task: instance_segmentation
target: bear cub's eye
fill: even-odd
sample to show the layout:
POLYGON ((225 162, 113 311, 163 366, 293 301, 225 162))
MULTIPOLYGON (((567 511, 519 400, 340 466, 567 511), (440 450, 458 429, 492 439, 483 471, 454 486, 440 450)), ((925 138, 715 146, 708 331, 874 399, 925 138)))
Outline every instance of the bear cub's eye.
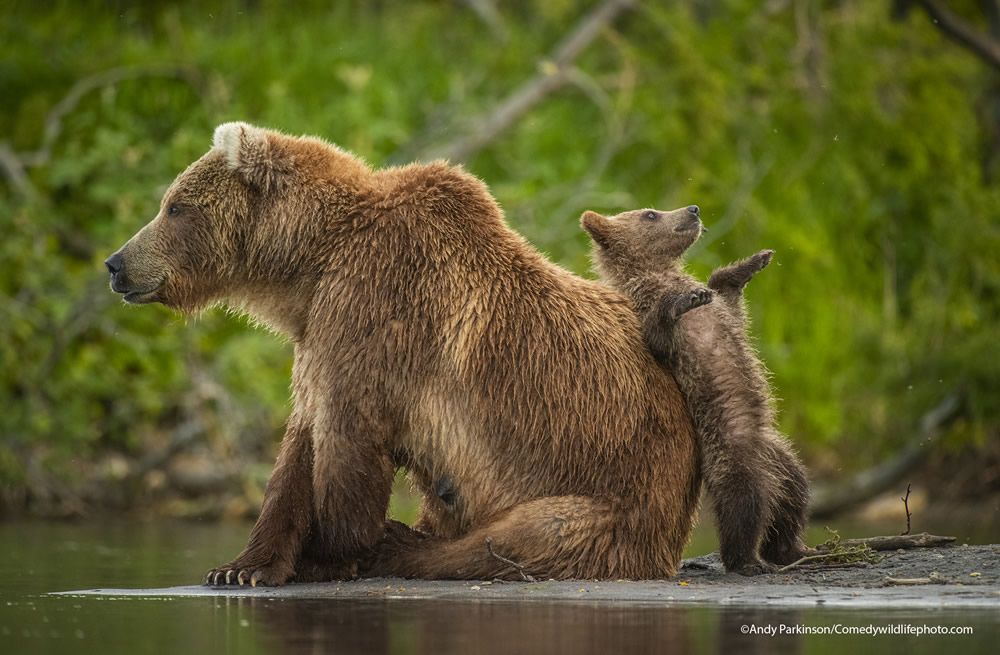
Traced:
POLYGON ((167 215, 170 216, 177 216, 180 212, 180 207, 176 203, 172 203, 168 208, 167 215))
POLYGON ((657 213, 653 211, 648 211, 643 214, 643 218, 647 220, 656 220, 658 217, 657 213))

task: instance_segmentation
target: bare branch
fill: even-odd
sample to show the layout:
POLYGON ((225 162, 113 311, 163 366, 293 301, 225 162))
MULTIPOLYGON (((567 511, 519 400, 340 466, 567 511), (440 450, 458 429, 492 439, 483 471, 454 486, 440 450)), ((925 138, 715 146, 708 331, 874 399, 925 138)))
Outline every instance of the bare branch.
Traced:
POLYGON ((66 94, 52 109, 45 118, 42 142, 37 150, 18 153, 14 152, 7 143, 0 143, 0 167, 15 188, 24 195, 37 195, 25 173, 26 168, 43 166, 49 163, 52 149, 61 133, 65 116, 75 108, 87 93, 128 80, 145 77, 164 77, 184 80, 197 91, 202 86, 200 73, 187 68, 156 66, 144 67, 117 67, 87 76, 74 83, 66 94))
POLYGON ((955 14, 940 0, 913 0, 914 3, 924 8, 938 28, 950 38, 975 54, 988 64, 995 68, 1000 69, 1000 43, 996 42, 967 23, 962 18, 955 14))
POLYGON ((948 425, 959 415, 961 396, 956 393, 948 396, 936 407, 921 418, 919 438, 906 446, 890 461, 859 473, 844 483, 814 489, 811 500, 811 517, 816 518, 825 518, 866 500, 890 488, 921 463, 948 425))
POLYGON ((901 498, 901 499, 904 504, 904 508, 906 513, 906 521, 907 525, 905 531, 901 533, 901 536, 905 536, 910 534, 911 528, 911 513, 908 507, 908 499, 911 492, 911 484, 908 483, 905 496, 901 498))
POLYGON ((570 77, 573 62, 593 40, 604 26, 610 23, 619 13, 634 6, 637 0, 606 0, 578 23, 575 29, 555 47, 550 57, 540 63, 538 74, 520 86, 489 113, 470 120, 471 128, 456 139, 442 146, 427 149, 420 158, 443 158, 455 161, 464 161, 484 147, 552 92, 564 85, 570 77))
POLYGON ((505 43, 509 38, 509 31, 493 0, 466 0, 466 3, 472 10, 487 26, 493 34, 494 38, 501 43, 505 43))
POLYGON ((10 181, 12 185, 21 195, 33 198, 38 196, 37 191, 28 178, 21 158, 10 148, 8 142, 0 142, 0 168, 10 181))
POLYGON ((994 39, 1000 38, 1000 4, 995 0, 979 0, 979 5, 987 17, 990 33, 994 39))

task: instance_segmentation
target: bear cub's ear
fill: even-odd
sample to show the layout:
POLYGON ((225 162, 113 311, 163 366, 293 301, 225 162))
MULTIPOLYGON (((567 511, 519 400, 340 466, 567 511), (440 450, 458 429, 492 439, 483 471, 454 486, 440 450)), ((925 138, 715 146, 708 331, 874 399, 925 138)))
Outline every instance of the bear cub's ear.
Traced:
POLYGON ((599 247, 606 248, 609 246, 612 232, 612 225, 608 218, 595 212, 589 210, 584 212, 581 218, 581 225, 599 247))
POLYGON ((222 152, 228 169, 241 173, 247 182, 264 190, 273 190, 280 186, 282 175, 288 172, 288 162, 282 160, 279 149, 275 148, 268 131, 242 122, 228 122, 220 125, 216 128, 213 139, 213 148, 222 152))

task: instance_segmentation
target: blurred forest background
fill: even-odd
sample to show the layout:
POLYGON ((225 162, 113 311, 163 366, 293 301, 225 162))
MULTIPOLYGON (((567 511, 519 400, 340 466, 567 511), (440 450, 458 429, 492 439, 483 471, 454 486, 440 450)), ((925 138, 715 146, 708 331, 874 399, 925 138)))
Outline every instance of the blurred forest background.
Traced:
POLYGON ((103 260, 157 213, 160 196, 175 175, 208 149, 215 125, 235 119, 329 139, 380 166, 442 156, 464 164, 489 184, 513 226, 556 262, 589 277, 588 239, 577 224, 581 211, 700 205, 710 231, 690 254, 695 275, 763 248, 777 249, 775 263, 753 281, 747 292, 758 348, 774 375, 783 428, 798 446, 817 483, 818 503, 831 511, 912 479, 930 501, 976 503, 995 519, 1000 498, 1000 176, 1000 17, 995 0, 909 1, 846 0, 535 1, 115 2, 26 2, 3 2, 0 37, 0 515, 78 515, 108 509, 134 509, 172 515, 250 515, 256 512, 289 408, 290 345, 218 309, 187 319, 159 306, 128 307, 109 291, 103 260))

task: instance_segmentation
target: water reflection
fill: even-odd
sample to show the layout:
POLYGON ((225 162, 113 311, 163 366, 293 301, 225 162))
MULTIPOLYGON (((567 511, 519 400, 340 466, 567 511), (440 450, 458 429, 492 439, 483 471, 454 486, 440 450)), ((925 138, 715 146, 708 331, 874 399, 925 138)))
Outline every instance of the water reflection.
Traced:
POLYGON ((586 603, 415 601, 357 600, 288 601, 251 598, 242 600, 255 622, 268 636, 268 645, 276 652, 292 654, 306 652, 351 653, 477 653, 483 655, 515 653, 564 653, 578 655, 593 653, 731 653, 801 652, 798 637, 784 636, 769 638, 741 635, 740 626, 745 623, 800 622, 796 612, 720 610, 712 608, 682 608, 629 604, 600 606, 586 603))
MULTIPOLYGON (((198 581, 207 563, 222 561, 243 547, 249 527, 241 524, 141 523, 0 523, 0 649, 0 653, 136 655, 147 653, 232 652, 241 655, 319 653, 487 653, 722 653, 729 654, 782 652, 841 655, 846 651, 939 655, 943 652, 994 652, 1000 628, 1000 612, 989 610, 841 610, 822 607, 787 610, 739 608, 724 605, 673 607, 655 604, 523 601, 519 602, 369 599, 167 598, 117 598, 49 596, 44 592, 101 587, 161 587, 198 581), (973 636, 947 636, 743 635, 741 626, 830 626, 838 624, 859 626, 892 624, 974 626, 973 636)), ((883 528, 867 526, 841 535, 888 534, 883 528)), ((997 542, 993 531, 981 541, 997 542)), ((947 533, 949 528, 937 526, 934 531, 947 533)))

